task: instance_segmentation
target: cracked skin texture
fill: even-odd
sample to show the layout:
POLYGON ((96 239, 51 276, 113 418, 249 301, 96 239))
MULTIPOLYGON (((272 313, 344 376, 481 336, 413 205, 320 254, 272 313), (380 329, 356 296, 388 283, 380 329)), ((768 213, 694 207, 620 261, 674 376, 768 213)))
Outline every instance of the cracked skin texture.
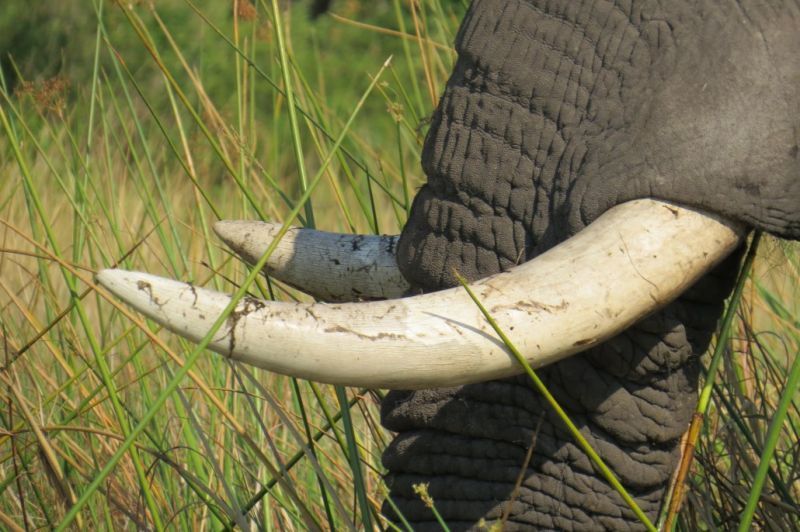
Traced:
MULTIPOLYGON (((427 292, 455 285, 454 269, 473 281, 532 258, 579 231, 612 206, 634 198, 655 197, 717 212, 784 238, 800 239, 800 95, 800 7, 797 2, 674 1, 476 0, 469 9, 456 40, 458 60, 435 114, 425 143, 422 162, 429 181, 418 193, 398 247, 398 262, 408 281, 427 292)), ((381 409, 384 426, 399 433, 383 456, 393 501, 417 530, 440 528, 413 490, 414 483, 426 482, 439 511, 454 530, 474 528, 480 519, 495 520, 507 509, 506 529, 619 530, 643 528, 631 511, 598 474, 526 379, 521 377, 452 388, 389 393, 381 409), (531 443, 535 448, 516 497, 510 497, 531 443)), ((736 253, 676 301, 605 344, 540 371, 543 380, 651 519, 655 519, 666 487, 679 457, 678 443, 689 422, 696 396, 700 356, 707 348, 735 276, 740 253, 736 253)))

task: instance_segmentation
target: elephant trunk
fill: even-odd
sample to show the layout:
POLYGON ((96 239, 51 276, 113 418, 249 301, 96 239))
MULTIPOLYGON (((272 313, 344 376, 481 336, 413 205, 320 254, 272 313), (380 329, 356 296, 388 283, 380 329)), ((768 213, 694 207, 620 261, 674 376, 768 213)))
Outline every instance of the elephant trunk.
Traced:
MULTIPOLYGON (((504 522, 504 530, 640 530, 644 526, 616 492, 601 475, 527 377, 521 376, 508 379, 433 390, 389 392, 382 405, 382 424, 398 434, 383 455, 393 505, 384 504, 384 512, 391 517, 397 507, 416 530, 439 530, 439 524, 414 487, 424 483, 438 511, 452 530, 475 530, 480 522, 504 522)), ((706 351, 725 301, 733 285, 740 255, 734 254, 676 301, 599 346, 536 372, 542 381, 641 508, 654 523, 680 454, 679 443, 694 411, 700 366, 698 355, 706 351)))
MULTIPOLYGON (((701 155, 692 143, 701 139, 687 110, 710 121, 734 116, 707 112, 719 103, 700 96, 706 82, 723 102, 739 101, 723 91, 743 92, 746 88, 715 85, 733 77, 726 74, 694 83, 705 107, 677 107, 688 91, 672 85, 726 63, 701 64, 705 56, 692 48, 716 55, 717 49, 699 42, 702 36, 748 32, 725 8, 707 3, 670 2, 667 14, 655 2, 507 1, 476 0, 472 5, 455 40, 459 58, 433 118, 423 152, 423 165, 429 181, 416 198, 397 250, 400 269, 412 285, 431 292, 457 284, 453 270, 474 280, 511 269, 520 261, 532 261, 582 231, 611 207, 639 197, 670 198, 751 219, 749 202, 730 203, 727 195, 705 190, 710 182, 725 185, 752 160, 748 146, 735 152, 730 146, 705 144, 701 155), (694 158, 694 167, 681 164, 689 149, 693 156, 727 154, 726 167, 694 158), (673 119, 681 108, 682 123, 673 119)), ((634 514, 599 474, 550 408, 524 376, 509 379, 429 390, 389 392, 382 406, 382 423, 398 434, 383 456, 393 504, 383 506, 390 516, 397 507, 416 530, 438 529, 437 520, 413 487, 425 483, 439 513, 453 530, 476 528, 481 521, 504 520, 504 529, 619 530, 643 528, 634 514)), ((538 371, 539 377, 650 518, 655 520, 664 491, 679 459, 679 440, 689 424, 696 394, 699 355, 706 350, 734 278, 739 257, 737 253, 692 286, 680 298, 597 346, 538 371)), ((785 175, 789 188, 797 186, 792 173, 778 169, 765 175, 785 175)), ((789 169, 792 163, 782 154, 773 159, 789 169)))

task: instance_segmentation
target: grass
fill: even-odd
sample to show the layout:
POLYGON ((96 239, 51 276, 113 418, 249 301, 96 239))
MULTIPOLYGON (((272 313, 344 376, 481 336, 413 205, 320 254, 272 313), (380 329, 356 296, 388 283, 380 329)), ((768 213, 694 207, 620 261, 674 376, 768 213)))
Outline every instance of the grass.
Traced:
POLYGON ((529 377, 537 391, 543 396, 549 405, 557 414, 560 419, 566 426, 575 441, 589 458, 599 472, 615 490, 619 493, 621 497, 649 532, 657 530, 632 497, 627 491, 613 472, 605 463, 560 405, 530 365, 523 355, 510 340, 500 326, 483 305, 471 289, 465 279, 456 274, 458 280, 499 337, 529 377))
MULTIPOLYGON (((80 29, 66 45, 38 43, 33 57, 18 49, 4 62, 0 114, 0 528, 173 529, 211 530, 254 527, 267 530, 339 529, 389 527, 379 512, 383 491, 380 453, 391 437, 378 423, 380 392, 319 385, 236 365, 146 323, 90 284, 93 271, 114 265, 178 278, 230 292, 286 300, 305 297, 288 287, 265 281, 228 254, 209 229, 218 218, 262 218, 347 232, 394 233, 403 225, 415 190, 424 180, 418 162, 426 123, 455 58, 450 45, 465 7, 460 2, 429 0, 415 4, 393 0, 370 5, 344 1, 334 4, 337 16, 310 23, 301 4, 275 14, 273 1, 238 1, 236 17, 224 2, 180 0, 134 4, 130 11, 99 0, 61 12, 64 29, 80 29)), ((681 530, 732 528, 752 509, 753 527, 783 531, 800 526, 800 417, 796 397, 800 260, 796 246, 766 239, 747 280, 713 386, 684 503, 674 523, 681 530)), ((0 27, 40 12, 26 13, 15 0, 0 7, 0 27)))

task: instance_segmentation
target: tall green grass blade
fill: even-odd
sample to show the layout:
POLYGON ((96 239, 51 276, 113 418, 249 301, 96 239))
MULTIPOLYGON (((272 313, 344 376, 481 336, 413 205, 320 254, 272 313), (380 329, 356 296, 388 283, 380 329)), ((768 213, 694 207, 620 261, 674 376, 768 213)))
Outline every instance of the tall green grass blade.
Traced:
MULTIPOLYGON (((132 446, 135 439, 161 409, 210 343, 212 338, 227 320, 229 316, 264 267, 280 240, 286 233, 324 174, 325 167, 329 164, 350 128, 364 102, 388 64, 387 60, 355 107, 340 135, 318 172, 294 209, 288 216, 284 224, 262 257, 253 267, 245 280, 232 296, 230 302, 211 326, 206 335, 186 358, 184 364, 169 381, 136 426, 129 433, 124 441, 102 469, 97 473, 94 479, 85 489, 77 501, 64 517, 56 529, 58 532, 69 526, 123 456, 132 446)), ((306 524, 316 524, 315 518, 304 511, 306 524)), ((0 117, 5 117, 0 108, 0 117)))
MULTIPOLYGON (((417 78, 415 65, 408 41, 403 38, 402 44, 407 68, 411 79, 411 83, 416 105, 410 106, 410 110, 413 114, 415 123, 419 123, 419 117, 424 115, 428 107, 424 102, 417 78)), ((405 24, 405 18, 402 13, 400 0, 392 0, 399 31, 405 34, 407 31, 405 24)))
MULTIPOLYGON (((746 532, 750 530, 753 518, 763 490, 766 478, 770 470, 770 464, 776 448, 780 440, 780 436, 785 424, 790 403, 793 401, 800 386, 800 356, 795 355, 793 362, 776 410, 769 426, 763 450, 761 454, 758 468, 754 477, 751 489, 748 497, 747 504, 740 518, 739 532, 746 532)), ((800 351, 800 337, 795 332, 793 336, 796 352, 800 351)))
MULTIPOLYGON (((319 459, 317 454, 310 424, 297 378, 291 378, 292 386, 301 416, 305 437, 305 445, 308 446, 310 457, 318 463, 319 459)), ((335 532, 335 523, 330 505, 329 496, 324 477, 321 471, 316 473, 316 478, 319 485, 320 492, 331 532, 335 532)), ((334 494, 333 490, 330 490, 333 495, 334 494)))
POLYGON ((747 278, 752 268, 761 238, 761 233, 756 231, 751 242, 732 296, 729 301, 720 329, 715 349, 707 371, 705 382, 698 399, 696 412, 703 415, 707 412, 718 368, 730 337, 733 323, 742 295, 747 278))
POLYGON ((612 472, 570 419, 568 415, 561 407, 553 396, 518 349, 517 349, 471 289, 465 279, 456 272, 454 272, 462 286, 479 309, 487 321, 530 378, 536 388, 546 400, 566 426, 578 444, 637 517, 648 530, 655 532, 656 528, 612 472))
MULTIPOLYGON (((304 156, 295 103, 295 96, 284 33, 281 11, 278 4, 278 0, 271 0, 273 24, 277 41, 277 46, 285 94, 287 101, 287 109, 289 116, 292 143, 300 180, 301 192, 305 192, 308 186, 305 168, 304 156)), ((307 226, 311 228, 315 227, 312 204, 310 198, 304 205, 307 226)))
MULTIPOLYGON (((273 88, 276 94, 281 96, 286 97, 284 89, 268 74, 263 69, 258 66, 252 58, 246 55, 239 49, 235 45, 228 36, 223 33, 191 0, 183 0, 201 19, 210 28, 229 46, 246 61, 251 68, 265 81, 273 88)), ((372 178, 369 168, 362 160, 357 157, 350 151, 346 147, 342 146, 337 151, 337 157, 339 152, 365 173, 368 179, 372 178)), ((304 108, 297 106, 297 111, 325 136, 332 141, 336 140, 334 135, 321 124, 308 112, 304 108)), ((389 195, 390 191, 384 190, 389 195)))
MULTIPOLYGON (((198 182, 194 180, 194 174, 189 167, 187 162, 181 157, 179 149, 170 135, 165 125, 144 91, 124 61, 119 60, 117 52, 106 38, 106 44, 112 52, 113 61, 112 62, 127 105, 133 116, 135 116, 134 105, 126 84, 123 80, 128 79, 140 97, 163 136, 187 177, 193 180, 194 185, 216 217, 220 217, 215 203, 204 188, 200 186, 198 182)), ((137 132, 141 140, 147 139, 139 121, 133 121, 137 127, 137 132)), ((153 160, 149 153, 146 142, 143 142, 146 156, 149 164, 153 160)), ((149 167, 154 176, 157 171, 154 166, 149 167)), ((122 117, 118 110, 120 121, 122 117)))
MULTIPOLYGON (((184 392, 178 387, 177 394, 183 407, 183 411, 188 419, 189 423, 203 448, 205 457, 211 464, 214 471, 221 484, 229 503, 224 505, 227 511, 228 516, 233 519, 242 530, 247 530, 250 528, 248 523, 245 518, 245 514, 239 506, 233 487, 227 482, 225 482, 226 477, 223 473, 221 466, 215 456, 211 445, 200 426, 200 424, 189 400, 184 392)), ((168 367, 166 367, 168 374, 172 373, 168 367)))
POLYGON ((358 444, 356 440, 349 408, 345 388, 342 386, 335 386, 336 395, 339 401, 340 409, 343 415, 342 418, 348 451, 348 456, 353 474, 353 481, 355 486, 357 499, 361 510, 360 512, 364 530, 371 530, 372 526, 370 516, 370 508, 367 501, 366 488, 363 473, 361 469, 361 462, 358 444))
POLYGON ((696 443, 710 404, 712 393, 722 357, 727 348, 735 316, 740 303, 745 285, 755 259, 762 234, 757 230, 753 237, 741 268, 733 293, 730 298, 719 330, 716 346, 707 370, 703 387, 699 395, 695 412, 688 430, 682 458, 671 490, 663 504, 659 519, 659 524, 663 523, 663 528, 667 530, 673 530, 676 523, 676 518, 683 500, 684 486, 685 480, 692 462, 696 443))
MULTIPOLYGON (((287 417, 278 403, 274 400, 269 391, 264 388, 247 368, 241 368, 243 372, 253 386, 259 390, 262 397, 268 402, 287 428, 291 436, 301 447, 302 451, 314 469, 316 479, 319 483, 325 502, 332 502, 343 519, 347 517, 344 505, 325 474, 319 461, 313 446, 317 439, 311 435, 309 426, 307 433, 307 439, 303 438, 287 417)), ((334 527, 333 513, 327 507, 326 514, 329 518, 329 527, 334 527)), ((302 397, 298 387, 296 391, 296 397, 302 397)), ((288 467, 284 465, 284 474, 288 473, 288 467)), ((347 523, 349 527, 353 527, 352 521, 347 523)))
MULTIPOLYGON (((243 507, 244 511, 249 511, 261 500, 266 496, 273 487, 277 484, 278 480, 274 477, 262 487, 243 507)), ((317 442, 329 431, 334 428, 336 423, 341 420, 343 413, 340 411, 333 416, 313 435, 312 441, 317 442)), ((298 464, 302 458, 310 455, 302 448, 292 456, 285 464, 285 469, 288 471, 298 464)), ((352 408, 358 401, 360 395, 366 393, 366 389, 362 389, 348 402, 348 408, 352 408)), ((232 530, 234 523, 229 522, 223 530, 228 531, 232 530)))
MULTIPOLYGON (((85 332, 95 358, 95 363, 99 369, 104 383, 112 403, 112 408, 123 432, 127 437, 130 433, 130 427, 116 391, 116 386, 111 378, 109 369, 105 359, 100 356, 102 350, 95 336, 88 316, 81 300, 76 298, 78 294, 75 279, 67 269, 61 267, 62 275, 70 291, 79 320, 85 332)), ((58 243, 50 226, 33 180, 20 148, 11 135, 10 125, 4 110, 0 106, 0 121, 11 138, 11 147, 17 159, 21 173, 25 183, 25 189, 45 232, 49 244, 55 256, 61 257, 58 243)), ((146 504, 151 513, 151 519, 156 530, 163 530, 163 525, 138 452, 135 447, 130 447, 129 453, 135 469, 146 504)))
MULTIPOLYGON (((194 108, 186 95, 160 56, 142 21, 128 8, 123 7, 122 10, 131 26, 140 38, 143 45, 147 50, 156 64, 163 74, 171 87, 193 119, 195 124, 201 131, 219 160, 247 198, 249 203, 261 219, 265 218, 258 203, 252 195, 249 188, 245 187, 240 176, 198 113, 194 108)), ((162 30, 166 28, 162 25, 162 30)))

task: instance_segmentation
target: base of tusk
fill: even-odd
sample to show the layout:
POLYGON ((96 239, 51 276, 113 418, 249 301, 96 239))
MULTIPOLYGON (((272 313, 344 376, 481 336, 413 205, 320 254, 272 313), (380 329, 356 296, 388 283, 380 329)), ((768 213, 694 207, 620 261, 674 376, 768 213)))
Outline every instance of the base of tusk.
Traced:
MULTIPOLYGON (((612 208, 579 234, 523 265, 472 284, 473 291, 533 367, 546 365, 601 343, 679 296, 741 243, 744 227, 713 215, 654 200, 638 200, 612 208)), ((300 304, 243 299, 210 344, 211 349, 241 361, 284 374, 329 383, 380 388, 408 389, 450 386, 520 374, 521 369, 462 287, 439 292, 390 301, 335 304, 300 304)), ((138 310, 173 331, 192 340, 200 341, 229 302, 231 296, 143 273, 107 269, 97 275, 98 282, 138 310)))
MULTIPOLYGON (((398 298, 408 293, 410 287, 401 274, 396 264, 395 253, 398 236, 376 236, 337 234, 307 229, 291 228, 283 237, 267 261, 265 272, 275 278, 323 301, 336 302, 398 298)), ((266 222, 244 221, 219 221, 214 226, 215 232, 234 252, 250 264, 256 264, 281 230, 281 225, 266 222)))

